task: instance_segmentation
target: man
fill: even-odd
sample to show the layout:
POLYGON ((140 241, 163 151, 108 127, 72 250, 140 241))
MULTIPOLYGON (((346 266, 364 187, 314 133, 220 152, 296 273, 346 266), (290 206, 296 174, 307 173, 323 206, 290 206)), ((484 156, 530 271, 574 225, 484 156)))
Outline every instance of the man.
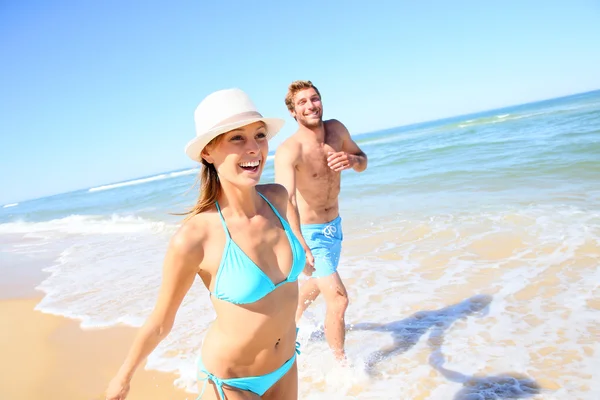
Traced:
POLYGON ((344 317, 348 302, 346 289, 337 271, 343 237, 338 202, 342 171, 349 169, 361 172, 367 168, 367 157, 353 140, 345 126, 335 119, 322 121, 323 109, 319 90, 309 81, 295 81, 289 87, 285 102, 290 113, 298 124, 298 130, 277 149, 275 157, 275 181, 285 186, 289 192, 288 219, 294 231, 303 233, 299 239, 307 251, 307 275, 313 274, 300 288, 299 303, 296 315, 297 323, 306 309, 322 292, 326 303, 325 337, 337 360, 344 360, 345 323, 344 317))

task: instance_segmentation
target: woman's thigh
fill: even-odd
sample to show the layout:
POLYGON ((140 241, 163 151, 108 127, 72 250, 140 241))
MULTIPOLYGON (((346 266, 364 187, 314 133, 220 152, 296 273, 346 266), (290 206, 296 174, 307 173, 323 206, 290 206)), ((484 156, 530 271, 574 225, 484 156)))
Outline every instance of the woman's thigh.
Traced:
MULTIPOLYGON (((226 386, 224 386, 223 390, 226 400, 259 400, 262 398, 254 393, 226 386)), ((215 384, 211 380, 206 384, 206 388, 200 400, 221 400, 219 393, 215 384)), ((199 389, 201 392, 204 385, 204 382, 200 382, 199 389)))
POLYGON ((295 361, 288 372, 263 395, 262 399, 267 400, 298 400, 298 377, 297 362, 295 361))

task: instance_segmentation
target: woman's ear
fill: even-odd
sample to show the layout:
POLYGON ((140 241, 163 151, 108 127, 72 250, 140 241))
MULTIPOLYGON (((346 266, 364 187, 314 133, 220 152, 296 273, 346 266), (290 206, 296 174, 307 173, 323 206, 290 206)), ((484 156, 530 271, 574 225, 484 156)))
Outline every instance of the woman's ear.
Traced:
POLYGON ((200 154, 202 158, 203 159, 210 164, 212 164, 214 163, 214 159, 213 158, 208 150, 208 146, 206 146, 201 152, 201 154, 200 154))

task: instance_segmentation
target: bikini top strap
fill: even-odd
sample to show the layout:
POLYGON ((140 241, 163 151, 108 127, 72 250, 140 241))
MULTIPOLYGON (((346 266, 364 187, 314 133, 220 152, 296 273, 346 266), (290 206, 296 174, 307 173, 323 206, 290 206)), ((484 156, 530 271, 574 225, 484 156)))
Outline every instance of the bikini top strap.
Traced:
POLYGON ((285 223, 285 221, 281 216, 277 210, 262 193, 258 192, 258 193, 266 202, 270 207, 275 214, 279 219, 284 227, 285 227, 284 221, 285 223))
POLYGON ((218 201, 215 201, 215 204, 221 220, 225 232, 229 238, 231 237, 225 221, 220 208, 218 201))

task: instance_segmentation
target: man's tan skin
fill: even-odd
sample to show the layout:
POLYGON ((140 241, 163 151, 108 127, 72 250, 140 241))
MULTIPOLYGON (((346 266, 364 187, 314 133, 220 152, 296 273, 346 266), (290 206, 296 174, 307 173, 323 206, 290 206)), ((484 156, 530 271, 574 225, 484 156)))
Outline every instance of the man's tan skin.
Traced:
MULTIPOLYGON (((339 214, 338 196, 340 192, 341 172, 350 168, 360 173, 367 168, 367 156, 352 139, 346 127, 340 122, 334 119, 322 121, 323 110, 320 94, 310 81, 296 81, 290 85, 286 102, 290 113, 298 123, 298 130, 277 149, 275 157, 275 181, 285 187, 290 195, 287 214, 289 222, 294 232, 300 231, 300 224, 324 224, 336 219, 339 214)), ((326 303, 325 337, 337 360, 345 360, 345 324, 344 317, 348 304, 347 291, 337 271, 330 275, 307 280, 300 288, 299 303, 296 315, 297 323, 307 308, 322 292, 326 303)), ((299 238, 301 243, 305 243, 303 238, 299 238)))

